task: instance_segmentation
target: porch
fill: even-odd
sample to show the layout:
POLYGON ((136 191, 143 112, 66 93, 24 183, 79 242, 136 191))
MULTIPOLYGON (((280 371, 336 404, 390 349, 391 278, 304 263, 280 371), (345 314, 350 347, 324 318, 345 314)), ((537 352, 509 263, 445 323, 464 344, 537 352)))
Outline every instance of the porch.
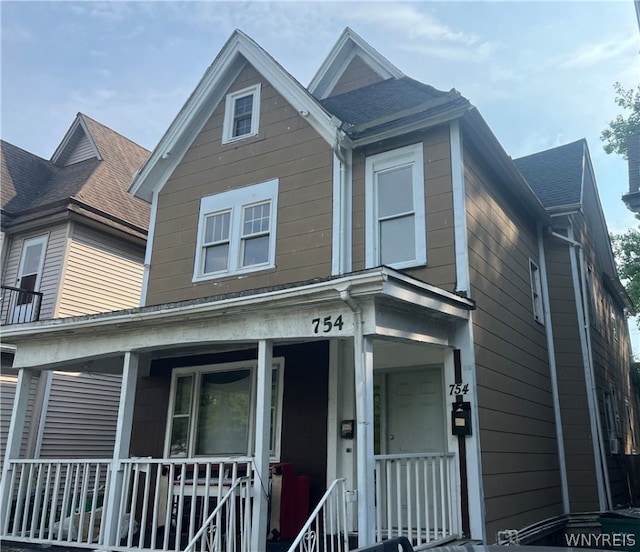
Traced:
MULTIPOLYGON (((107 492, 114 478, 111 460, 28 460, 12 461, 9 468, 11 507, 5 509, 1 520, 3 538, 11 541, 69 547, 100 548, 125 551, 134 549, 154 552, 204 550, 215 552, 250 552, 256 488, 269 497, 270 510, 281 500, 270 476, 266 488, 257 479, 251 458, 174 460, 168 459, 133 458, 120 462, 119 471, 122 475, 114 493, 107 492), (110 509, 117 514, 112 522, 116 537, 112 544, 108 545, 107 513, 110 509), (109 501, 118 501, 114 508, 110 508, 109 501)), ((449 483, 454 454, 428 454, 379 457, 376 462, 376 542, 397 536, 405 536, 417 547, 445 542, 456 536, 454 514, 455 501, 449 483)), ((294 539, 274 540, 281 550, 328 550, 345 551, 355 544, 354 532, 348 521, 352 516, 354 491, 347 488, 344 478, 332 483, 294 539)), ((278 519, 269 510, 269 520, 278 519)))
POLYGON ((0 490, 4 514, 0 526, 2 537, 15 541, 106 549, 264 551, 268 536, 277 538, 278 485, 270 466, 290 461, 299 475, 310 477, 310 499, 294 532, 282 536, 294 550, 342 550, 396 536, 408 536, 416 546, 427 546, 461 535, 460 472, 456 438, 452 438, 446 406, 446 391, 455 381, 453 351, 459 326, 466 323, 472 303, 384 268, 287 289, 33 324, 12 330, 11 340, 17 343, 16 366, 21 369, 0 490), (123 381, 113 458, 106 459, 32 459, 19 457, 24 421, 21 417, 31 381, 44 370, 121 372, 123 381), (420 414, 394 415, 405 388, 427 389, 407 400, 420 414), (433 426, 419 442, 411 437, 426 412, 433 426))

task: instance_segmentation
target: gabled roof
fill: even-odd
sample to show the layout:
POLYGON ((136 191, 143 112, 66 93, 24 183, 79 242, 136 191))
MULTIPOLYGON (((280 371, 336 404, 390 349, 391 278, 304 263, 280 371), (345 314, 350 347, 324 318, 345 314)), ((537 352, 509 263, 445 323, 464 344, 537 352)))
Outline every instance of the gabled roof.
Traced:
POLYGON ((392 78, 321 100, 323 106, 343 122, 341 129, 353 140, 359 140, 395 129, 398 129, 409 123, 414 124, 428 119, 437 114, 461 108, 471 108, 470 102, 454 90, 446 92, 404 76, 399 78, 392 78))
POLYGON ((148 230, 150 205, 126 193, 133 174, 149 155, 147 150, 85 115, 79 112, 50 162, 6 142, 2 141, 0 153, 2 185, 1 205, 3 218, 2 223, 4 229, 41 217, 49 213, 70 210, 83 210, 125 226, 139 233, 148 230), (86 149, 79 153, 75 148, 81 141, 97 151, 97 156, 92 154, 86 149), (79 161, 64 165, 75 156, 79 161))
POLYGON ((581 139, 571 143, 513 160, 517 167, 545 207, 549 209, 577 206, 582 203, 585 165, 587 146, 585 139, 581 139))
POLYGON ((602 269, 604 279, 618 296, 623 306, 632 312, 633 305, 627 293, 618 278, 607 226, 599 196, 594 172, 590 158, 589 149, 585 138, 574 142, 524 157, 513 161, 548 211, 558 214, 570 214, 576 211, 583 212, 590 226, 590 231, 602 269))
POLYGON ((216 108, 224 98, 228 89, 248 62, 280 93, 289 104, 306 117, 307 122, 332 146, 336 141, 337 127, 341 121, 335 121, 312 95, 276 61, 249 37, 239 30, 235 30, 220 52, 206 71, 202 78, 144 165, 134 179, 130 191, 137 196, 150 201, 154 191, 160 190, 216 108))
POLYGON ((343 32, 314 77, 308 87, 310 92, 317 98, 325 98, 332 90, 352 60, 357 55, 375 72, 384 79, 399 78, 404 76, 402 72, 374 49, 351 29, 347 27, 343 32))

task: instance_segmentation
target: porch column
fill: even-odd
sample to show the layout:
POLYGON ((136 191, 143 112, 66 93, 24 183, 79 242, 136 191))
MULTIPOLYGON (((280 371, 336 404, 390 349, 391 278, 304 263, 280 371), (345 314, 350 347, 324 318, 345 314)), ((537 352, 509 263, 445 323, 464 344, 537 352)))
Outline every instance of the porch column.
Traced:
POLYGON ((118 414, 118 418, 111 469, 111 476, 105 514, 105 532, 104 548, 118 545, 119 541, 117 533, 118 518, 122 493, 123 477, 123 471, 121 467, 121 460, 128 458, 129 454, 132 425, 138 370, 138 353, 126 352, 124 358, 122 380, 118 414))
POLYGON ((255 552, 262 552, 266 550, 268 503, 268 489, 270 446, 271 394, 272 368, 273 364, 272 357, 272 342, 267 340, 260 340, 258 346, 258 355, 256 405, 255 436, 253 495, 254 499, 252 518, 251 550, 255 552))
POLYGON ((39 377, 40 373, 34 370, 24 368, 19 370, 17 382, 5 452, 4 462, 2 472, 2 478, 0 482, 0 510, 4 511, 6 519, 3 519, 2 525, 0 533, 4 534, 6 530, 6 521, 10 512, 10 487, 8 474, 9 470, 10 460, 19 459, 23 433, 24 435, 26 415, 30 391, 33 381, 39 377))
POLYGON ((358 517, 358 546, 361 547, 375 543, 375 504, 374 500, 375 488, 374 477, 375 471, 374 446, 373 371, 373 339, 369 336, 363 336, 361 329, 354 334, 356 411, 357 423, 356 435, 357 453, 357 475, 358 491, 357 495, 358 517))

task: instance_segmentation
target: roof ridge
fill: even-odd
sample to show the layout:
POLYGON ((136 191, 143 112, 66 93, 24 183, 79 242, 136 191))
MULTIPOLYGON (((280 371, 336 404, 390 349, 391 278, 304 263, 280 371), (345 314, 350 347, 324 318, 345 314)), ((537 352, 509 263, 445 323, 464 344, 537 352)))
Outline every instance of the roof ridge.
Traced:
POLYGON ((131 143, 131 144, 148 152, 150 151, 130 138, 89 116, 82 112, 78 112, 77 116, 96 125, 131 143))

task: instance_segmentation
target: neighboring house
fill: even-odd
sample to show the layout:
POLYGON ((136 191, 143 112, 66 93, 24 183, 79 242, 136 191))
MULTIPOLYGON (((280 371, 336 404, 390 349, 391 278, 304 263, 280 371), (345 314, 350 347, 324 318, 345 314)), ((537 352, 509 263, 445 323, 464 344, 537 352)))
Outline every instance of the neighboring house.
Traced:
POLYGON ((621 197, 630 210, 640 214, 640 132, 627 136, 627 153, 629 176, 629 192, 625 194, 621 197))
MULTIPOLYGON (((45 160, 6 142, 1 142, 2 216, 2 297, 0 317, 3 333, 13 324, 110 311, 139 305, 145 244, 150 210, 149 204, 126 193, 132 177, 148 156, 148 151, 83 114, 78 115, 50 160, 45 160)), ((45 371, 32 388, 32 397, 26 414, 29 424, 22 451, 28 457, 110 457, 113 451, 121 377, 115 374, 65 372, 61 365, 58 372, 45 371)), ((12 368, 14 351, 10 340, 3 336, 1 389, 2 395, 1 451, 3 458, 18 371, 12 368)))
MULTIPOLYGON (((576 513, 610 508, 624 499, 616 462, 622 452, 631 457, 637 437, 620 413, 617 456, 605 409, 624 402, 629 343, 622 310, 629 302, 612 269, 611 252, 590 166, 586 163, 577 199, 549 204, 543 192, 559 186, 553 175, 523 176, 474 107, 456 91, 443 92, 409 78, 348 28, 340 37, 306 90, 243 32, 234 32, 131 184, 132 194, 153 204, 145 264, 143 307, 113 313, 21 325, 6 332, 15 344, 21 385, 15 408, 28 403, 28 384, 41 371, 63 365, 71 369, 124 374, 113 460, 79 462, 77 471, 65 470, 63 461, 33 463, 19 457, 22 426, 11 432, 0 492, 5 514, 1 527, 5 538, 47 543, 58 540, 113 549, 180 549, 208 534, 210 549, 264 551, 266 534, 290 540, 316 503, 322 516, 300 533, 307 550, 327 549, 327 533, 335 544, 365 544, 402 534, 419 547, 461 538, 494 542, 501 530, 550 529, 576 513), (590 266, 599 318, 614 343, 608 344, 585 325, 589 302, 582 259, 590 266), (40 488, 32 499, 25 489, 40 488)), ((562 185, 574 193, 576 173, 570 171, 562 185)), ((636 405, 629 403, 629 419, 637 419, 636 405)))

